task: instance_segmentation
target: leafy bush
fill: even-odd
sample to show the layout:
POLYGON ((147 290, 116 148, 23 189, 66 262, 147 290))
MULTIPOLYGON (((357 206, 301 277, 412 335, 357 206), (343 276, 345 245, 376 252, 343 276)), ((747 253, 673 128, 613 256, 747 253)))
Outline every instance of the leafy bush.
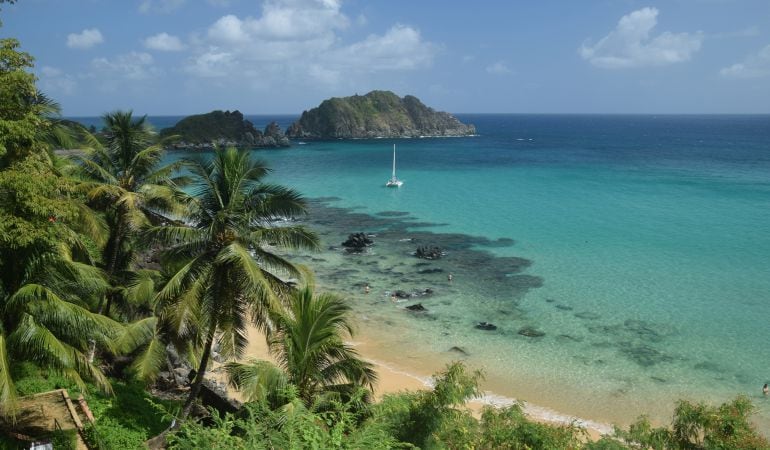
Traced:
POLYGON ((78 437, 77 430, 73 429, 68 430, 56 430, 52 432, 49 438, 54 449, 59 450, 76 450, 77 448, 78 437))
POLYGON ((355 400, 344 403, 325 402, 324 406, 328 409, 323 412, 314 411, 305 407, 301 400, 296 399, 278 409, 271 410, 265 402, 248 404, 239 416, 227 415, 223 418, 213 412, 213 425, 209 427, 203 426, 200 422, 189 421, 175 434, 169 437, 169 449, 209 448, 214 449, 243 449, 266 448, 295 449, 383 449, 400 448, 399 443, 379 424, 368 421, 360 422, 360 415, 357 411, 361 403, 355 400))

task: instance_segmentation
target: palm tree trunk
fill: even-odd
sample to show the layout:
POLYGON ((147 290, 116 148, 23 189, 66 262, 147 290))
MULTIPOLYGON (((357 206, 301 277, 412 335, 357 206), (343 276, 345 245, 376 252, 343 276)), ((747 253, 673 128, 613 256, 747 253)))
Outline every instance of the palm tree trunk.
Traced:
POLYGON ((210 329, 196 376, 190 391, 190 394, 183 407, 174 427, 174 428, 178 428, 191 412, 194 401, 198 397, 209 359, 216 330, 216 323, 213 323, 210 329))
MULTIPOLYGON (((112 246, 109 250, 109 255, 105 269, 110 285, 114 284, 113 276, 117 266, 117 261, 122 240, 121 235, 123 231, 123 215, 121 210, 117 211, 118 217, 114 232, 114 239, 111 240, 112 246)), ((111 293, 109 292, 100 299, 97 309, 97 314, 108 314, 111 304, 111 293)), ((96 341, 92 339, 90 341, 88 356, 89 363, 93 363, 95 358, 96 348, 96 341)))
POLYGON ((114 239, 112 243, 112 248, 110 248, 110 252, 105 269, 109 277, 112 278, 116 270, 120 247, 122 243, 122 237, 124 226, 124 215, 123 211, 119 209, 117 212, 118 217, 117 218, 114 233, 114 239))

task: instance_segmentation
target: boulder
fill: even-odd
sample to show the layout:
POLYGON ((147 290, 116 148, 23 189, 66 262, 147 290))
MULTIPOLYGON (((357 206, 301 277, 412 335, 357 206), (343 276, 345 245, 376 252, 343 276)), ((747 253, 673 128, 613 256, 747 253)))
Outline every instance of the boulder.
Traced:
POLYGON ((361 252, 365 250, 369 246, 373 245, 374 242, 364 233, 353 233, 348 236, 348 239, 341 244, 347 251, 352 252, 361 252))

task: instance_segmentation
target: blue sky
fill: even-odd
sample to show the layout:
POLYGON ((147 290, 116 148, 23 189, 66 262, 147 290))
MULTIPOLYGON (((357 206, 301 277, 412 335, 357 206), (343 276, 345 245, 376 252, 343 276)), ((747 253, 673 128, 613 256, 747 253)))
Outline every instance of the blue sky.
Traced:
POLYGON ((770 0, 542 0, 536 1, 364 0, 20 0, 14 5, 2 5, 0 36, 20 39, 23 49, 35 56, 40 88, 63 106, 64 115, 98 115, 121 107, 153 115, 193 114, 218 109, 237 109, 251 114, 298 113, 331 96, 345 96, 380 89, 415 95, 434 108, 455 112, 583 113, 770 113, 770 0))

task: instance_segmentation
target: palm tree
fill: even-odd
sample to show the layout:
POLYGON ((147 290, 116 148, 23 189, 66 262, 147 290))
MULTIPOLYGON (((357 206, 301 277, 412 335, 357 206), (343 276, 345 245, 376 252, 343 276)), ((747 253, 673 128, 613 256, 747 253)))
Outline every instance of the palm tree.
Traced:
POLYGON ((134 120, 131 111, 117 111, 104 115, 106 147, 93 140, 94 147, 88 156, 79 158, 83 173, 88 181, 84 184, 88 196, 95 205, 105 210, 110 233, 102 255, 103 267, 114 289, 98 307, 98 312, 108 314, 112 303, 127 280, 122 275, 129 269, 135 250, 132 240, 139 229, 152 223, 158 223, 166 219, 166 215, 183 215, 179 200, 182 195, 178 189, 186 182, 186 177, 172 177, 182 163, 178 162, 161 166, 163 151, 161 143, 156 143, 156 137, 146 120, 146 116, 134 120))
POLYGON ((226 368, 232 386, 243 392, 249 401, 267 400, 273 407, 281 406, 289 400, 284 394, 290 385, 297 390, 297 396, 308 406, 329 395, 350 399, 356 391, 362 387, 372 389, 376 381, 376 374, 369 363, 361 360, 355 350, 343 342, 343 336, 353 336, 353 330, 349 320, 350 307, 339 298, 330 294, 313 295, 312 289, 308 287, 294 293, 289 307, 275 314, 274 328, 267 337, 270 354, 276 358, 277 366, 267 361, 251 360, 247 363, 227 363, 226 368))
POLYGON ((112 337, 119 333, 120 325, 104 316, 90 312, 89 300, 101 296, 107 286, 102 271, 95 267, 82 235, 76 231, 83 219, 84 209, 78 201, 72 198, 71 184, 52 173, 51 168, 40 160, 26 159, 0 172, 0 406, 4 414, 12 412, 16 395, 13 380, 12 366, 22 361, 32 361, 53 372, 61 374, 83 387, 83 378, 91 379, 107 391, 110 385, 99 368, 90 363, 85 354, 88 340, 108 346, 112 337))
POLYGON ((137 311, 132 317, 140 318, 125 325, 122 333, 114 340, 113 347, 121 353, 134 355, 133 362, 131 367, 136 378, 148 384, 154 382, 161 370, 165 368, 176 378, 168 349, 173 349, 178 357, 182 357, 194 364, 196 352, 202 347, 199 330, 197 326, 200 322, 199 305, 197 301, 196 289, 191 289, 170 306, 158 301, 157 288, 163 285, 168 278, 166 274, 150 270, 140 270, 133 273, 122 297, 129 303, 128 309, 137 311))
POLYGON ((205 337, 202 354, 190 394, 180 414, 180 421, 188 417, 205 374, 214 340, 217 335, 221 354, 227 358, 239 356, 246 342, 245 327, 249 321, 265 331, 268 326, 271 312, 276 311, 292 290, 291 278, 304 278, 305 271, 276 253, 275 249, 316 249, 319 243, 316 235, 303 227, 295 225, 276 226, 277 221, 305 213, 304 199, 292 189, 262 182, 269 170, 263 162, 251 160, 248 152, 231 149, 215 149, 213 158, 208 161, 200 159, 188 161, 188 168, 193 176, 193 199, 189 205, 191 226, 162 226, 151 228, 146 236, 170 245, 164 256, 185 262, 159 294, 158 299, 170 308, 192 297, 199 303, 199 328, 205 337))

